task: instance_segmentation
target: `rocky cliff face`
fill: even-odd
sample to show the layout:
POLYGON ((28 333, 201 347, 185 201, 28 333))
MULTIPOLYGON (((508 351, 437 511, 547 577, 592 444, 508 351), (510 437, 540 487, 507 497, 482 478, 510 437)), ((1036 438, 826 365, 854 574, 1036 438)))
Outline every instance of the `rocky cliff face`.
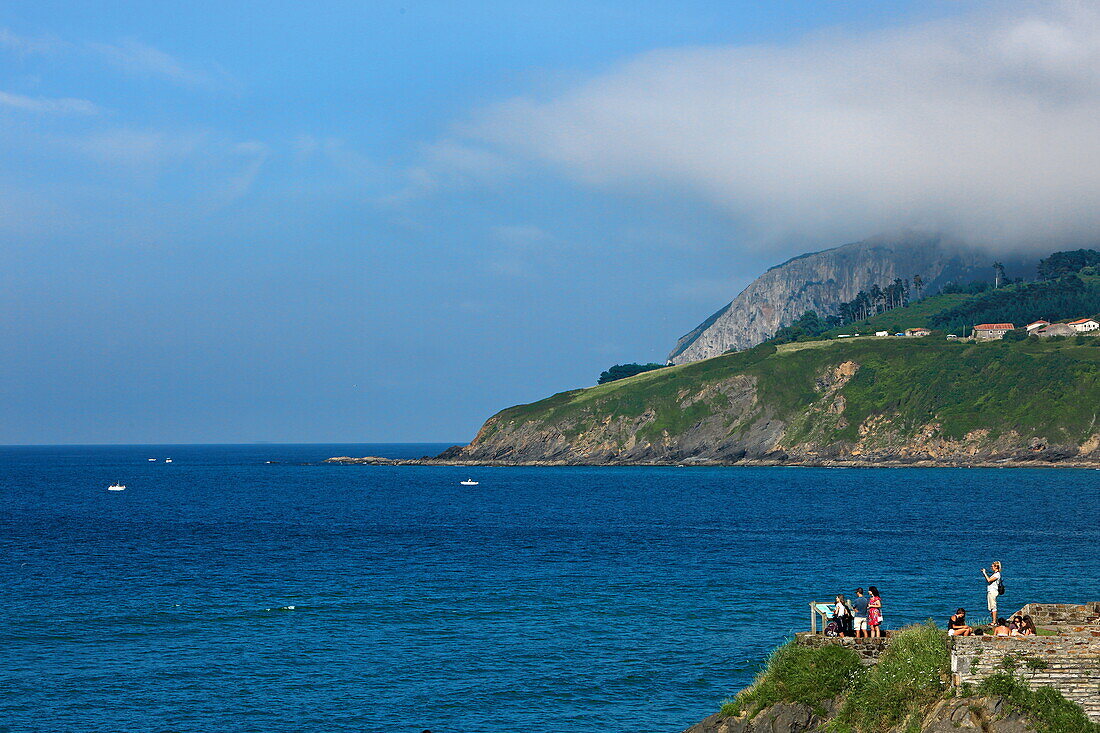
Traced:
MULTIPOLYGON (((854 299, 859 291, 892 283, 895 278, 910 279, 919 274, 925 283, 924 292, 933 293, 949 281, 966 282, 993 277, 992 263, 996 256, 935 237, 911 235, 875 238, 797 257, 770 269, 754 281, 730 303, 680 339, 668 358, 673 364, 681 364, 716 356, 729 350, 749 348, 771 337, 778 328, 789 323, 807 310, 815 310, 821 315, 837 314, 840 303, 854 299)), ((1025 264, 1004 261, 1010 272, 1023 275, 1025 264)))

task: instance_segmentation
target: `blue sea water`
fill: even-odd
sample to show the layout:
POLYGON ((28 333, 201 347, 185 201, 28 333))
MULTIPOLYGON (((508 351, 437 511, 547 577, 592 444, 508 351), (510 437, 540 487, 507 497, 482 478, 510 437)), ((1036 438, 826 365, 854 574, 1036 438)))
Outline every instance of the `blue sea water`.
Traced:
POLYGON ((874 583, 882 592, 887 627, 945 616, 962 604, 978 616, 985 609, 981 567, 998 558, 1005 563, 1004 609, 1013 610, 1026 602, 1100 600, 1098 495, 1100 472, 1079 470, 707 468, 485 468, 337 466, 316 463, 333 454, 415 456, 438 452, 438 445, 229 446, 0 448, 0 731, 369 731, 500 732, 681 731, 749 681, 769 650, 809 623, 808 603, 874 583), (123 493, 104 490, 117 479, 129 485, 123 493), (469 476, 481 481, 475 488, 458 485, 469 476))

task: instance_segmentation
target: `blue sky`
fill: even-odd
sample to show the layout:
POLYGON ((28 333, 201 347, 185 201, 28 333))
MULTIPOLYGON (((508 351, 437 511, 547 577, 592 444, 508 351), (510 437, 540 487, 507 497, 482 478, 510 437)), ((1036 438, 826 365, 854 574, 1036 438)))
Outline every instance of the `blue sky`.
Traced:
MULTIPOLYGON (((890 179, 859 190, 814 167, 828 157, 801 127, 774 139, 761 132, 778 118, 760 100, 775 100, 798 119, 850 129, 854 123, 798 109, 853 74, 845 60, 870 51, 861 69, 883 70, 859 85, 894 90, 934 74, 904 60, 944 36, 969 49, 977 33, 1003 42, 1037 57, 1017 77, 1061 73, 1068 42, 1056 32, 964 2, 562 2, 37 2, 0 6, 0 403, 0 443, 466 441, 496 409, 590 383, 613 362, 662 360, 678 337, 729 300, 763 268, 801 251, 872 234, 883 226, 956 223, 940 184, 890 179), (775 181, 755 170, 751 151, 789 147, 810 152, 769 158, 767 169, 790 169, 775 181), (708 63, 739 76, 714 94, 708 63), (795 181, 829 181, 811 190, 791 189, 795 181), (924 217, 902 221, 897 201, 924 217), (764 92, 747 84, 768 79, 764 92)), ((1079 113, 1080 91, 1067 84, 1066 120, 1079 113)), ((1056 24, 1070 11, 1040 9, 1040 18, 1056 24)), ((875 108, 877 123, 892 130, 888 108, 875 108)), ((889 99, 926 107, 927 101, 889 92, 889 99)), ((877 147, 894 151, 897 141, 884 135, 877 147)), ((973 163, 999 159, 995 148, 973 163)))

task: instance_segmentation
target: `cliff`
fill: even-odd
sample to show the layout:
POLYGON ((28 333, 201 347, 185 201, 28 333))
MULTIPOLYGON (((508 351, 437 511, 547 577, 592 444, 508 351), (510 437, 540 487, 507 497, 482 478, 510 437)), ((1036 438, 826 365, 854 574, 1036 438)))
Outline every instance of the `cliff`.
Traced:
MULTIPOLYGON (((841 303, 852 300, 859 292, 875 285, 886 286, 896 278, 909 279, 919 274, 925 283, 924 292, 933 293, 949 281, 967 282, 978 279, 991 280, 994 255, 925 235, 910 234, 891 237, 879 237, 797 257, 770 269, 751 283, 734 300, 680 339, 668 357, 673 364, 683 364, 719 355, 731 349, 746 349, 763 342, 807 310, 814 310, 821 316, 836 314, 841 303)), ((1026 265, 1005 261, 1011 274, 1023 274, 1026 265)))
POLYGON ((759 346, 750 350, 650 372, 600 386, 561 393, 535 403, 508 408, 489 419, 468 446, 454 448, 439 458, 455 462, 587 464, 768 462, 817 465, 845 464, 1000 465, 1006 462, 1100 466, 1100 338, 1075 341, 964 343, 935 338, 869 338, 759 346))

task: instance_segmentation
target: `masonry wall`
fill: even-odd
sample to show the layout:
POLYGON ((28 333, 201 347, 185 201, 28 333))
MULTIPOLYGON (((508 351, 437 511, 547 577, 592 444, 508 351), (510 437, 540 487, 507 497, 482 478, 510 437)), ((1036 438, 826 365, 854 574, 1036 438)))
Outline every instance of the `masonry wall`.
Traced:
POLYGON ((796 642, 802 646, 815 647, 820 647, 833 645, 846 647, 854 650, 865 664, 872 664, 877 662, 878 658, 889 643, 889 637, 871 638, 837 637, 827 637, 821 634, 811 634, 807 632, 796 633, 796 642))
POLYGON ((1033 688, 1048 686, 1057 689, 1068 699, 1081 705, 1091 720, 1100 722, 1100 630, 1085 629, 1076 634, 1064 636, 1004 637, 985 636, 952 637, 952 671, 956 684, 969 683, 977 684, 992 674, 1009 671, 1033 688))

